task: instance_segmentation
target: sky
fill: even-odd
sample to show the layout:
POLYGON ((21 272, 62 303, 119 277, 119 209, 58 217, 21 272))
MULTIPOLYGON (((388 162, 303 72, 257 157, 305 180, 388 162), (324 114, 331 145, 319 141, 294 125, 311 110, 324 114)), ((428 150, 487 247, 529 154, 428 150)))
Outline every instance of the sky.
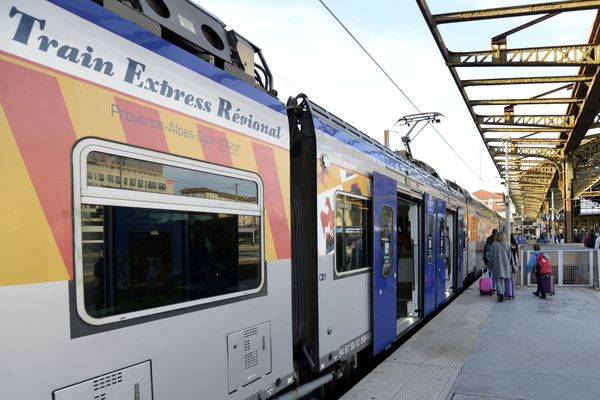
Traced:
MULTIPOLYGON (((391 129, 391 149, 403 149, 400 137, 408 132, 408 128, 394 123, 402 116, 419 112, 440 112, 445 116, 434 128, 427 126, 411 143, 412 155, 431 165, 444 177, 457 183, 472 192, 482 189, 498 192, 504 191, 498 173, 418 7, 415 0, 323 0, 392 78, 418 109, 397 89, 334 19, 318 0, 194 0, 201 6, 260 48, 274 76, 274 85, 282 101, 303 92, 314 102, 382 143, 384 129, 391 129), (457 152, 457 156, 443 139, 457 152)), ((594 15, 590 10, 563 14, 509 37, 509 47, 525 47, 587 43, 594 15)), ((451 51, 489 50, 491 37, 531 20, 534 16, 439 26, 447 46, 451 51)), ((428 5, 434 14, 461 10, 544 2, 539 0, 428 0, 428 5)), ((557 86, 529 85, 516 90, 501 87, 469 88, 469 97, 530 97, 557 86)), ((462 79, 479 77, 506 76, 548 75, 548 70, 530 67, 505 69, 486 67, 460 69, 459 73, 462 79)), ((502 113, 502 106, 486 106, 475 109, 479 114, 502 113)), ((552 73, 576 75, 578 68, 554 67, 552 73)), ((567 106, 559 105, 542 112, 564 113, 567 106)), ((540 113, 536 106, 521 106, 520 112, 540 113)), ((570 92, 562 91, 556 97, 570 97, 570 92)))

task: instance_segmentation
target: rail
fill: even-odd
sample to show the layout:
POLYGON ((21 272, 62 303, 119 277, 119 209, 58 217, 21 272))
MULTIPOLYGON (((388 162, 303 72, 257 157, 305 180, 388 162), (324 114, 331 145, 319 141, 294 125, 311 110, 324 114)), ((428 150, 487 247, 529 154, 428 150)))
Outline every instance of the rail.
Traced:
MULTIPOLYGON (((546 246, 542 247, 542 252, 547 255, 551 262, 554 281, 555 286, 562 287, 590 287, 600 289, 599 269, 600 259, 600 251, 590 249, 582 247, 574 247, 562 248, 559 245, 555 246, 546 246)), ((520 250, 520 266, 519 273, 516 274, 517 284, 529 286, 536 283, 536 278, 534 273, 527 273, 527 262, 532 251, 531 246, 526 246, 520 250)))

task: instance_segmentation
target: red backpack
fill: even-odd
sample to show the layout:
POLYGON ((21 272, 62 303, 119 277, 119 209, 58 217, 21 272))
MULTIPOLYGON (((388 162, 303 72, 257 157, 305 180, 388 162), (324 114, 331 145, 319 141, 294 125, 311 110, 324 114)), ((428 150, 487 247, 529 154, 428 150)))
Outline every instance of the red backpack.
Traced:
POLYGON ((551 275, 552 273, 552 269, 550 261, 544 253, 540 252, 537 257, 537 262, 540 274, 545 275, 551 275))

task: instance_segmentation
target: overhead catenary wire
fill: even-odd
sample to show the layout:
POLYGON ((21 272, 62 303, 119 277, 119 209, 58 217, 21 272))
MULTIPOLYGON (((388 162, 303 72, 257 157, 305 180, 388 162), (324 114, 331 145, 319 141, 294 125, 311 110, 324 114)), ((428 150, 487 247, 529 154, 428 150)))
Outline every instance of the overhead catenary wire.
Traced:
MULTIPOLYGON (((388 79, 393 85, 406 99, 414 108, 417 112, 421 113, 422 112, 419 108, 394 80, 359 41, 337 16, 325 3, 323 0, 318 0, 321 4, 331 15, 347 33, 363 51, 380 70, 388 79)), ((483 183, 483 181, 468 164, 448 142, 440 132, 436 128, 430 121, 427 125, 430 125, 437 134, 478 180, 483 183)))
POLYGON ((390 81, 400 92, 415 109, 419 112, 421 112, 418 108, 409 97, 374 58, 350 31, 335 14, 324 2, 323 0, 318 0, 323 6, 342 27, 365 53, 390 81))

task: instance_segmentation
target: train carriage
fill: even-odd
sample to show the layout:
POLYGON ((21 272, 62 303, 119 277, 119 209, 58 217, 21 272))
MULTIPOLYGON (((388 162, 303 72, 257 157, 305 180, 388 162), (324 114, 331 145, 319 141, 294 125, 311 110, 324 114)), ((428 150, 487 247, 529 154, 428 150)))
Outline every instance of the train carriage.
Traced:
POLYGON ((313 370, 321 371, 342 361, 349 365, 355 364, 355 355, 368 346, 373 354, 379 353, 418 321, 446 302, 448 298, 462 290, 467 274, 467 226, 468 204, 465 191, 455 184, 444 181, 432 168, 420 161, 409 159, 386 148, 301 95, 287 103, 291 121, 292 223, 294 230, 292 235, 294 299, 294 341, 298 360, 304 357, 313 370))
MULTIPOLYGON (((291 341, 291 308, 289 176, 289 135, 284 103, 249 84, 90 1, 43 1, 21 0, 1 2, 0 105, 1 174, 5 189, 1 200, 0 305, 1 333, 0 398, 7 399, 152 399, 246 399, 270 396, 294 381, 291 341)), ((185 1, 172 2, 172 18, 187 18, 191 28, 217 35, 210 40, 228 43, 229 34, 220 22, 185 1)), ((155 12, 144 1, 146 16, 155 12)))
POLYGON ((369 358, 379 353, 462 290, 481 273, 482 242, 500 219, 456 184, 446 181, 427 164, 390 150, 301 95, 284 104, 276 98, 272 77, 258 47, 188 0, 96 0, 12 0, 0 4, 0 175, 6 186, 1 201, 0 329, 0 399, 225 399, 258 400, 283 395, 285 399, 299 398, 356 367, 359 355, 369 358))

